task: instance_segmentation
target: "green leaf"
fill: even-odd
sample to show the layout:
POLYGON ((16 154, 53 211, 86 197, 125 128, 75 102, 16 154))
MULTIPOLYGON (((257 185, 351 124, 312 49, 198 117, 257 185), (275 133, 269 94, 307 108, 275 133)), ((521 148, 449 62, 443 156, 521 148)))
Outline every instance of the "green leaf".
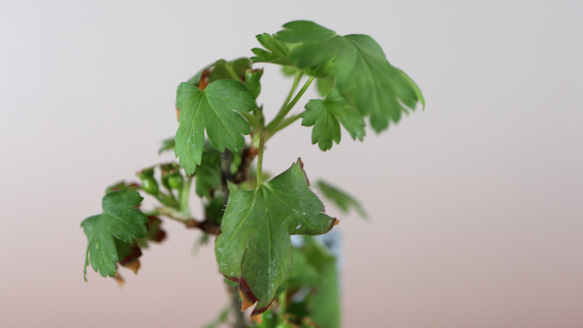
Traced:
POLYGON ((244 75, 244 70, 251 68, 251 59, 244 57, 227 62, 223 59, 217 60, 212 66, 212 70, 209 76, 209 82, 213 83, 212 82, 225 79, 229 79, 234 80, 241 81, 244 75))
POLYGON ((410 85, 413 89, 417 97, 421 103, 423 107, 424 109, 426 105, 425 103, 425 99, 418 85, 403 71, 397 68, 396 68, 399 73, 410 85))
POLYGON ((339 121, 347 130, 353 139, 357 138, 362 141, 365 134, 365 123, 363 118, 359 112, 355 109, 334 89, 326 98, 325 100, 313 99, 308 102, 305 107, 307 111, 302 114, 303 120, 301 125, 308 126, 314 126, 312 133, 312 144, 318 143, 321 150, 325 151, 331 148, 334 142, 340 143, 341 135, 339 121))
POLYGON ((321 283, 309 294, 306 300, 310 318, 317 323, 319 327, 339 328, 341 320, 340 307, 340 298, 337 262, 336 258, 327 251, 324 246, 310 238, 303 250, 307 259, 318 271, 321 283))
POLYGON ((140 246, 135 242, 130 244, 122 241, 114 237, 115 245, 119 259, 118 263, 124 266, 131 263, 137 260, 142 254, 140 246))
POLYGON ((218 189, 221 187, 221 179, 222 175, 221 168, 221 153, 208 143, 206 143, 203 151, 201 164, 196 167, 196 172, 195 189, 196 193, 200 198, 205 197, 210 198, 210 194, 211 190, 218 189))
POLYGON ((253 48, 252 51, 256 56, 250 59, 255 63, 260 62, 264 62, 278 64, 286 66, 287 65, 292 65, 292 63, 287 57, 290 50, 288 46, 283 42, 277 40, 270 34, 265 33, 255 36, 259 42, 265 49, 257 48, 253 48))
POLYGON ((283 25, 284 29, 276 34, 275 39, 279 41, 290 43, 300 43, 290 51, 288 57, 296 66, 312 75, 320 77, 335 77, 337 90, 364 116, 370 115, 371 125, 375 131, 379 132, 387 128, 390 120, 396 123, 400 120, 401 112, 406 111, 406 107, 414 109, 418 101, 424 101, 418 87, 398 69, 389 64, 383 51, 373 38, 367 35, 356 34, 341 36, 332 31, 312 22, 306 21, 295 21, 283 25))
POLYGON ((293 250, 293 263, 284 283, 279 289, 282 289, 295 291, 305 286, 315 286, 319 284, 321 279, 317 270, 308 260, 304 251, 294 247, 293 250))
POLYGON ((332 38, 336 36, 335 32, 311 21, 301 20, 289 22, 283 25, 285 29, 276 33, 276 40, 282 40, 287 43, 304 43, 308 42, 313 43, 321 43, 321 42, 332 38))
POLYGON ((167 151, 173 150, 175 146, 175 141, 174 137, 172 137, 162 140, 162 144, 159 149, 158 152, 159 155, 167 151))
POLYGON ((324 97, 326 96, 333 90, 335 82, 334 78, 327 77, 329 78, 318 78, 317 81, 317 89, 320 95, 324 97))
POLYGON ((253 69, 249 69, 244 72, 245 81, 245 85, 250 92, 252 93, 255 98, 257 98, 261 91, 261 85, 260 80, 263 74, 263 69, 251 70, 253 69))
POLYGON ((364 209, 357 200, 347 193, 332 185, 322 180, 316 181, 316 187, 323 193, 324 197, 330 200, 342 211, 346 213, 352 209, 356 210, 359 215, 363 218, 367 218, 369 216, 364 209))
POLYGON ((111 192, 125 190, 136 191, 141 189, 140 185, 134 182, 130 182, 130 183, 123 181, 121 181, 107 187, 105 192, 106 194, 111 192))
POLYGON ((324 206, 317 196, 311 191, 300 160, 280 175, 250 191, 245 191, 232 184, 229 185, 230 194, 222 225, 222 233, 216 238, 215 253, 220 270, 226 278, 238 283, 241 291, 251 303, 258 302, 251 315, 263 313, 270 305, 279 286, 283 281, 292 264, 292 250, 290 235, 297 234, 315 235, 324 233, 332 228, 337 220, 324 214, 324 206))
POLYGON ((232 80, 219 80, 208 85, 204 91, 189 83, 181 83, 177 92, 177 105, 180 110, 179 127, 175 137, 176 142, 175 153, 180 159, 180 164, 185 170, 187 174, 193 174, 197 165, 201 164, 205 135, 205 129, 209 140, 214 147, 221 152, 226 148, 232 151, 239 151, 244 145, 243 135, 251 133, 248 122, 239 114, 251 111, 257 108, 254 97, 242 83, 232 80))
MULTIPOLYGON (((229 62, 230 67, 232 68, 236 76, 240 77, 241 79, 244 75, 245 71, 252 68, 252 62, 250 58, 245 57, 241 57, 236 59, 229 62)), ((212 73, 211 76, 212 78, 212 73)))
POLYGON ((282 73, 286 76, 290 77, 294 77, 296 74, 298 70, 295 66, 282 66, 282 73))
POLYGON ((102 200, 103 214, 92 216, 84 220, 81 224, 88 239, 88 246, 86 258, 85 273, 84 275, 86 280, 86 268, 89 262, 93 269, 98 272, 103 276, 114 276, 116 271, 116 262, 120 261, 115 239, 118 239, 128 244, 133 244, 135 238, 141 238, 145 237, 147 232, 146 223, 148 223, 148 217, 144 214, 135 208, 143 199, 137 191, 124 190, 112 192, 105 195, 102 200))
POLYGON ((222 218, 224 214, 225 205, 224 204, 224 197, 215 195, 215 196, 208 201, 209 202, 204 203, 204 214, 205 220, 208 220, 214 223, 215 225, 220 226, 222 222, 222 218))

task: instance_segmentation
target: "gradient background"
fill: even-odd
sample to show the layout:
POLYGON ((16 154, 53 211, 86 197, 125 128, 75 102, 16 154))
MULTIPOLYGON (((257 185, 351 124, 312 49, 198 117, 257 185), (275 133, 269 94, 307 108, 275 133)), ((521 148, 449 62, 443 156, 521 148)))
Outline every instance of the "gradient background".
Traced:
MULTIPOLYGON (((164 224, 170 236, 165 243, 145 251, 138 277, 125 270, 126 285, 120 292, 114 281, 90 272, 88 285, 82 278, 86 239, 79 225, 84 218, 100 212, 100 201, 104 188, 146 166, 173 159, 170 154, 159 157, 156 153, 160 140, 173 135, 177 127, 174 110, 175 87, 211 60, 250 55, 256 33, 276 32, 283 23, 295 19, 311 19, 342 34, 363 33, 372 35, 386 52, 390 61, 410 74, 423 89, 428 105, 377 137, 370 131, 364 143, 353 142, 345 132, 341 145, 324 154, 310 144, 310 130, 296 125, 269 142, 264 166, 272 172, 281 172, 301 155, 310 178, 324 177, 360 197, 373 219, 367 223, 352 215, 340 217, 345 253, 343 293, 344 327, 529 327, 583 327, 583 63, 583 1, 367 1, 123 1, 1 1, 0 6, 0 327, 196 327, 212 320, 227 301, 210 246, 194 256, 190 253, 198 232, 186 230, 172 221, 164 224)), ((277 68, 267 65, 261 101, 273 116, 291 82, 280 77, 277 68)))

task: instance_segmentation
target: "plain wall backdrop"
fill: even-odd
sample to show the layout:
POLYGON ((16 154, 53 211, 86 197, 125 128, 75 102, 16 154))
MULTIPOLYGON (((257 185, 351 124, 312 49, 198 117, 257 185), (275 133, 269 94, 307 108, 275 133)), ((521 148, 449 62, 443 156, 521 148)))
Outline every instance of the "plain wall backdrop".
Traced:
MULTIPOLYGON (((139 275, 122 270, 128 284, 120 291, 112 279, 103 279, 91 270, 86 284, 82 276, 86 239, 79 225, 84 218, 99 212, 104 187, 122 179, 131 179, 140 168, 173 159, 172 154, 156 155, 160 140, 173 135, 177 127, 174 110, 176 86, 212 60, 250 56, 255 34, 276 32, 287 20, 310 19, 341 34, 360 33, 372 35, 385 51, 390 62, 406 71, 422 87, 428 108, 413 113, 378 137, 370 129, 363 143, 352 141, 344 131, 342 143, 324 154, 310 144, 310 130, 298 124, 269 142, 264 168, 277 174, 301 156, 310 178, 326 177, 362 200, 372 219, 368 223, 353 215, 341 215, 330 205, 329 212, 339 217, 345 253, 343 275, 344 327, 446 328, 517 327, 583 328, 583 81, 583 1, 494 0, 482 1, 371 1, 5 1, 0 1, 0 269, 0 327, 198 327, 212 320, 227 300, 211 246, 193 256, 191 250, 199 234, 167 221, 168 241, 145 250, 139 275)), ((264 88, 260 100, 273 116, 290 85, 275 66, 265 65, 264 88)))

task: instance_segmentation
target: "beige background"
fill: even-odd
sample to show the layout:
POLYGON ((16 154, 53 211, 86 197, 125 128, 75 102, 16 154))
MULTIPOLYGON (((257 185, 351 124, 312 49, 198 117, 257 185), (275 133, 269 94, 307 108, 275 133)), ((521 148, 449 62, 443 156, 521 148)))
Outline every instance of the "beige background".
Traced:
MULTIPOLYGON (((345 327, 474 327, 583 327, 583 117, 581 96, 583 89, 583 6, 580 1, 331 1, 49 1, 1 1, 0 7, 0 327, 197 327, 213 319, 226 300, 210 247, 193 257, 190 250, 199 234, 168 221, 169 240, 145 252, 139 276, 125 272, 128 283, 120 292, 114 282, 89 273, 90 283, 83 283, 82 272, 86 241, 79 224, 85 217, 99 212, 104 186, 133 175, 138 169, 173 158, 155 154, 161 139, 171 136, 177 128, 173 109, 176 86, 205 64, 217 59, 250 55, 255 33, 276 32, 285 21, 309 18, 342 34, 363 33, 372 35, 384 48, 390 61, 410 74, 421 86, 427 99, 427 110, 415 112, 379 137, 370 132, 363 144, 352 142, 345 132, 343 143, 325 154, 309 144, 310 130, 297 126, 273 139, 266 154, 266 167, 273 172, 283 171, 300 155, 311 178, 324 177, 358 195, 374 219, 366 223, 353 216, 341 216, 345 255, 343 298, 345 327)), ((274 67, 267 67, 262 101, 272 114, 289 86, 274 67)))

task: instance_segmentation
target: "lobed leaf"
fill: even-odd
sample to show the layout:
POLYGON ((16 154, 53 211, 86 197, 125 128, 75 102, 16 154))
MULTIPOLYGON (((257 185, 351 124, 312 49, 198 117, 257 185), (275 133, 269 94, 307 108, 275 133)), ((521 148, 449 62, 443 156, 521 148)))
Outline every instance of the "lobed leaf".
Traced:
POLYGON ((159 149, 158 152, 159 155, 167 151, 173 150, 175 146, 175 141, 174 137, 170 137, 161 141, 162 144, 159 149))
POLYGON ((356 34, 340 36, 334 32, 309 21, 295 21, 283 25, 284 29, 275 34, 275 39, 281 42, 299 44, 292 48, 288 56, 294 65, 312 75, 323 78, 328 77, 336 77, 335 85, 346 100, 351 104, 364 116, 370 116, 370 123, 375 131, 380 132, 388 127, 389 121, 398 122, 402 112, 408 108, 414 109, 418 101, 424 102, 421 92, 411 79, 388 62, 384 53, 374 39, 367 35, 356 34))
POLYGON ((258 302, 251 315, 263 314, 272 302, 278 287, 283 281, 292 264, 292 251, 290 235, 297 234, 315 235, 324 233, 332 228, 337 220, 324 214, 324 205, 310 189, 299 159, 285 172, 250 191, 245 191, 232 184, 229 185, 230 194, 222 224, 222 232, 216 239, 215 252, 221 273, 228 279, 237 283, 243 295, 251 304, 258 302))
POLYGON ((327 250, 323 245, 311 239, 306 245, 303 250, 309 263, 317 270, 320 278, 320 283, 307 297, 306 302, 308 311, 312 320, 316 322, 319 327, 338 328, 341 326, 340 296, 337 259, 331 254, 327 250))
POLYGON ((316 187, 322 192, 325 197, 333 202, 339 209, 345 213, 353 209, 363 218, 367 218, 369 216, 364 209, 358 201, 353 197, 347 193, 332 185, 322 180, 316 181, 316 187))
MULTIPOLYGON (((88 239, 88 247, 86 256, 85 269, 84 275, 86 280, 86 268, 90 262, 93 269, 98 272, 103 276, 114 276, 116 271, 116 264, 120 259, 116 245, 116 239, 127 244, 134 244, 134 238, 142 238, 146 236, 147 230, 148 217, 144 214, 135 208, 144 199, 135 191, 127 189, 108 193, 103 197, 102 202, 103 214, 92 216, 84 220, 81 224, 88 239)), ((121 253, 125 254, 121 249, 121 253)))
POLYGON ((290 51, 288 46, 283 42, 276 40, 271 34, 266 33, 255 36, 258 41, 265 49, 258 48, 254 48, 251 50, 256 56, 250 58, 254 63, 261 62, 273 63, 283 65, 292 65, 292 63, 287 57, 290 51))
POLYGON ((312 133, 312 144, 318 143, 321 150, 325 151, 331 148, 334 142, 339 143, 341 138, 340 122, 350 134, 353 139, 357 138, 362 141, 365 134, 364 126, 366 125, 363 118, 359 112, 355 109, 341 96, 337 90, 333 90, 324 100, 314 99, 310 100, 305 106, 306 110, 302 115, 303 118, 302 125, 307 126, 314 126, 312 133))
POLYGON ((221 185, 221 179, 222 175, 221 168, 221 153, 208 143, 206 143, 204 148, 200 165, 196 166, 195 192, 200 198, 205 197, 210 199, 211 190, 220 189, 221 185))
POLYGON ((240 113, 246 113, 257 108, 254 97, 245 87, 242 83, 232 80, 219 80, 208 85, 203 91, 193 84, 187 83, 180 84, 177 93, 177 105, 180 110, 179 127, 176 136, 175 154, 179 159, 181 165, 187 174, 192 174, 201 163, 205 137, 205 130, 211 145, 221 152, 226 148, 234 152, 240 150, 244 145, 243 135, 251 133, 249 125, 240 113))

